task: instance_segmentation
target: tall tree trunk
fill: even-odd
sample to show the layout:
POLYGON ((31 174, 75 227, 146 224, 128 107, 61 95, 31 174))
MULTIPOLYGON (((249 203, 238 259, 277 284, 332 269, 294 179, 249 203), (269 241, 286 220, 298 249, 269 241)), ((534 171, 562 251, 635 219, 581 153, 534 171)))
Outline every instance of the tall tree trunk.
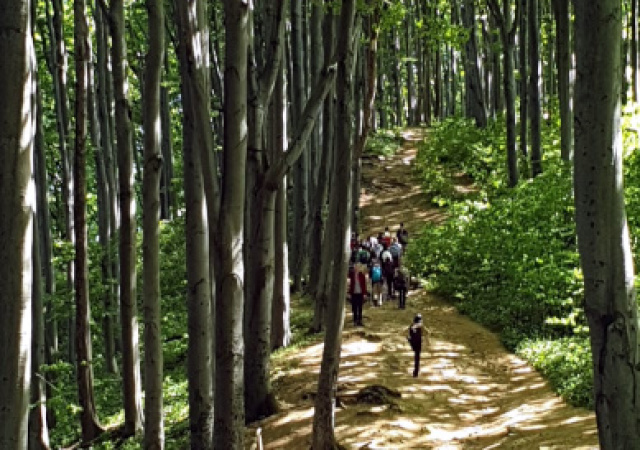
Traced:
POLYGON ((122 346, 123 401, 125 414, 124 435, 133 434, 142 429, 143 417, 141 394, 140 359, 138 343, 139 335, 136 309, 136 225, 133 165, 134 152, 132 138, 131 112, 128 95, 127 64, 127 48, 125 39, 124 6, 123 0, 111 0, 110 22, 112 39, 112 69, 115 92, 115 105, 119 183, 119 199, 121 219, 119 248, 120 262, 120 311, 122 346))
MULTIPOLYGON (((300 292, 302 285, 302 275, 304 266, 306 249, 305 244, 305 233, 308 220, 308 194, 309 152, 307 148, 298 160, 293 176, 294 185, 293 198, 294 205, 292 235, 292 253, 291 266, 292 292, 300 292)), ((292 74, 291 74, 293 98, 291 99, 292 107, 291 121, 293 130, 297 127, 306 100, 304 78, 302 31, 302 14, 301 1, 291 0, 291 32, 292 74)))
POLYGON ((220 255, 221 262, 217 302, 216 353, 216 390, 215 443, 221 448, 243 448, 245 419, 244 402, 244 345, 243 336, 245 267, 243 251, 244 229, 245 182, 248 137, 247 122, 247 69, 249 38, 249 5, 241 0, 224 0, 225 28, 227 41, 224 76, 224 113, 225 131, 223 149, 223 178, 219 228, 221 236, 220 255))
POLYGON ((527 66, 527 39, 528 41, 527 22, 528 12, 527 0, 516 0, 520 2, 521 13, 519 23, 519 35, 518 39, 519 51, 519 79, 520 107, 519 112, 520 134, 520 152, 524 157, 528 157, 528 108, 529 96, 527 86, 527 66))
POLYGON ((621 72, 620 58, 622 27, 621 2, 614 0, 600 0, 595 8, 591 2, 575 2, 577 77, 575 95, 575 146, 577 150, 574 160, 574 182, 577 231, 581 263, 584 274, 585 310, 589 324, 594 378, 594 398, 600 445, 604 449, 635 448, 640 440, 640 425, 637 399, 640 395, 640 348, 638 336, 638 315, 632 256, 622 188, 622 142, 620 116, 621 72))
POLYGON ((341 145, 335 147, 335 173, 331 196, 327 236, 324 244, 331 247, 331 251, 327 252, 328 258, 323 260, 323 264, 332 266, 332 276, 327 315, 327 329, 315 403, 315 411, 313 425, 312 448, 317 450, 337 448, 334 430, 335 398, 340 357, 344 310, 347 266, 350 230, 349 222, 351 177, 352 143, 352 128, 351 121, 353 110, 350 93, 352 81, 351 71, 353 54, 352 42, 355 11, 355 0, 342 0, 337 47, 338 74, 336 87, 338 102, 337 127, 336 136, 341 145))
MULTIPOLYGON (((570 161, 573 156, 573 112, 571 98, 572 85, 571 82, 571 41, 570 22, 569 3, 562 0, 552 0, 556 24, 557 63, 560 111, 561 125, 561 155, 563 160, 570 161)), ((635 5, 637 0, 632 0, 635 5)), ((637 54, 636 56, 636 67, 637 65, 637 54)), ((637 101, 637 93, 635 97, 637 101)))
POLYGON ((86 14, 86 6, 84 0, 74 0, 74 56, 76 69, 75 104, 74 190, 75 270, 74 282, 76 306, 76 372, 80 406, 82 410, 80 416, 83 441, 89 442, 104 431, 98 422, 94 395, 93 376, 93 361, 90 324, 91 320, 89 296, 88 273, 88 258, 86 196, 87 113, 88 61, 91 53, 86 14))
POLYGON ((470 30, 469 37, 465 45, 465 93, 466 115, 474 119, 477 126, 483 129, 487 124, 487 114, 484 99, 478 57, 478 49, 476 28, 475 23, 476 21, 474 0, 464 0, 462 17, 463 25, 470 30))
POLYGON ((530 114, 531 146, 531 162, 532 176, 535 177, 542 172, 541 119, 540 88, 540 43, 538 11, 538 0, 528 0, 529 9, 528 12, 529 36, 529 97, 528 101, 530 114))
POLYGON ((395 102, 395 114, 396 118, 395 122, 395 126, 399 127, 405 125, 403 106, 402 81, 400 76, 402 65, 398 58, 401 53, 400 38, 397 30, 393 27, 391 37, 391 44, 394 57, 392 60, 394 61, 394 65, 391 77, 393 81, 393 90, 395 102))
POLYGON ((207 182, 203 174, 205 163, 203 159, 208 148, 207 140, 210 129, 208 118, 209 101, 198 97, 198 82, 204 83, 199 87, 206 90, 201 95, 207 95, 208 91, 203 87, 207 80, 197 79, 206 74, 203 50, 208 48, 198 39, 207 16, 204 12, 204 3, 199 0, 192 0, 188 2, 176 2, 179 37, 178 53, 182 83, 181 90, 184 105, 183 128, 184 181, 186 209, 187 293, 189 341, 187 370, 189 393, 189 415, 192 449, 213 448, 214 416, 214 373, 212 299, 210 240, 212 227, 210 205, 205 195, 207 182))
POLYGON ((164 5, 162 0, 147 0, 149 35, 149 49, 146 58, 143 105, 144 145, 143 198, 143 258, 144 326, 145 412, 144 445, 145 449, 162 450, 164 445, 163 399, 162 395, 163 379, 163 362, 161 320, 161 302, 159 253, 160 181, 162 169, 162 159, 161 152, 162 142, 160 94, 161 78, 165 48, 164 37, 164 5))
MULTIPOLYGON (((56 109, 56 119, 62 171, 62 192, 63 208, 61 229, 63 230, 62 238, 73 244, 74 235, 73 226, 73 199, 72 195, 73 181, 71 170, 71 159, 68 140, 69 130, 69 116, 67 74, 68 65, 66 48, 63 33, 64 12, 62 0, 52 0, 53 10, 53 16, 49 18, 48 25, 50 32, 51 48, 53 55, 52 60, 53 64, 52 71, 56 109)), ((68 306, 69 314, 68 319, 69 343, 67 351, 68 361, 73 361, 75 354, 75 332, 72 315, 73 307, 72 301, 68 306)), ((70 294, 73 290, 73 262, 69 261, 66 266, 67 275, 66 280, 66 288, 70 294)))
MULTIPOLYGON (((638 0, 630 0, 631 6, 630 16, 629 18, 631 25, 630 47, 631 55, 631 80, 633 100, 638 103, 639 99, 639 85, 638 62, 638 0)), ((557 0, 553 0, 554 8, 556 12, 557 27, 557 35, 558 45, 560 40, 559 31, 560 23, 558 22, 559 18, 559 14, 564 14, 564 11, 559 12, 557 8, 562 7, 568 10, 568 6, 557 0)), ((560 49, 558 49, 559 57, 560 59, 560 49)), ((567 26, 569 18, 567 14, 567 26)))
POLYGON ((515 41, 515 35, 517 28, 518 20, 521 9, 519 4, 516 8, 516 16, 515 21, 511 15, 511 5, 509 0, 503 0, 501 5, 495 0, 487 0, 487 3, 495 20, 499 27, 502 44, 503 61, 504 67, 503 74, 503 87, 505 96, 506 110, 507 157, 508 183, 510 187, 515 187, 519 180, 516 134, 515 87, 514 68, 513 57, 515 41))
MULTIPOLYGON (((291 340, 290 317, 290 293, 288 271, 287 226, 286 179, 282 179, 276 193, 274 209, 274 267, 273 302, 271 324, 271 350, 288 346, 291 340)), ((274 158, 281 158, 280 153, 286 150, 287 131, 286 124, 286 92, 284 82, 284 64, 281 64, 280 74, 275 85, 271 109, 271 145, 274 158)))
POLYGON ((28 414, 31 377, 32 313, 32 235, 34 203, 32 178, 34 117, 31 97, 35 56, 33 46, 30 15, 30 1, 24 0, 19 2, 0 2, 0 21, 2 29, 13 31, 0 33, 0 54, 4 55, 0 69, 0 96, 4 104, 0 111, 0 140, 2 147, 0 154, 0 216, 0 251, 3 256, 3 262, 0 266, 0 353, 2 360, 0 367, 0 398, 2 402, 0 409, 0 448, 26 450, 28 441, 28 414))
POLYGON ((171 128, 172 126, 168 88, 165 86, 161 86, 160 91, 161 122, 162 140, 161 145, 163 165, 162 166, 160 184, 160 218, 163 220, 169 220, 175 215, 175 196, 172 189, 173 171, 173 156, 171 128))
MULTIPOLYGON (((46 449, 50 448, 46 405, 47 395, 45 374, 41 372, 42 365, 47 363, 45 315, 46 311, 43 295, 46 290, 44 284, 53 280, 43 280, 43 273, 47 274, 45 278, 52 276, 52 269, 42 263, 43 255, 50 255, 51 249, 44 246, 50 244, 50 230, 46 229, 43 222, 49 223, 48 201, 46 197, 48 191, 43 123, 42 98, 39 82, 36 78, 34 110, 35 111, 34 172, 36 192, 36 213, 33 218, 33 262, 32 273, 33 277, 32 292, 32 368, 31 403, 29 423, 29 448, 33 450, 46 449)), ((32 4, 32 18, 35 17, 35 4, 32 4)))

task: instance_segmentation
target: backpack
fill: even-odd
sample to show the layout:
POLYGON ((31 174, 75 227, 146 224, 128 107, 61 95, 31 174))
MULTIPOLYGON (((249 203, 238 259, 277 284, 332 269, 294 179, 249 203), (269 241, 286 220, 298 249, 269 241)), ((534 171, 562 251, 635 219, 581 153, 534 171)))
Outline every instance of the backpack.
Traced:
POLYGON ((370 256, 370 253, 365 249, 361 249, 358 253, 358 261, 363 264, 368 264, 370 256))
POLYGON ((380 265, 376 263, 372 268, 371 273, 371 278, 372 282, 380 282, 382 278, 382 269, 380 265))
POLYGON ((399 258, 400 254, 400 250, 399 246, 395 245, 393 245, 389 247, 389 251, 391 254, 394 260, 395 259, 399 258))
POLYGON ((401 271, 399 270, 395 276, 394 281, 394 288, 397 290, 402 290, 406 289, 406 278, 405 274, 401 271))

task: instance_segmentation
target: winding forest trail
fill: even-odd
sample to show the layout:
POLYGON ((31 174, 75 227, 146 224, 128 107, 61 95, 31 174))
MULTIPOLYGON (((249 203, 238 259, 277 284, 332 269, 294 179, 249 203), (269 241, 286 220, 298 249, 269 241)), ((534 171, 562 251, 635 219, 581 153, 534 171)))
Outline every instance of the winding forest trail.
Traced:
MULTIPOLYGON (((340 443, 350 449, 478 449, 501 448, 536 449, 542 448, 583 449, 599 448, 593 412, 569 406, 555 395, 541 376, 523 361, 504 349, 497 336, 460 314, 451 305, 419 288, 410 292, 406 310, 398 310, 395 303, 388 302, 378 309, 367 302, 364 309, 364 328, 353 328, 349 309, 345 320, 338 392, 342 405, 336 409, 336 433, 340 443), (418 378, 411 377, 413 357, 405 338, 408 325, 416 312, 421 312, 426 326, 431 330, 431 347, 423 348, 421 371, 418 378), (362 388, 379 384, 398 392, 400 397, 389 396, 382 406, 358 400, 357 394, 362 388)), ((444 212, 430 204, 415 181, 411 167, 417 151, 416 144, 422 139, 421 130, 406 130, 404 143, 395 156, 384 161, 369 158, 363 162, 362 207, 362 235, 376 233, 388 225, 393 232, 402 221, 410 233, 415 233, 425 221, 442 221, 444 212)), ((268 449, 306 449, 310 447, 313 401, 322 354, 322 342, 302 348, 296 353, 275 361, 273 367, 273 383, 282 407, 281 413, 253 425, 261 427, 264 445, 268 449)))

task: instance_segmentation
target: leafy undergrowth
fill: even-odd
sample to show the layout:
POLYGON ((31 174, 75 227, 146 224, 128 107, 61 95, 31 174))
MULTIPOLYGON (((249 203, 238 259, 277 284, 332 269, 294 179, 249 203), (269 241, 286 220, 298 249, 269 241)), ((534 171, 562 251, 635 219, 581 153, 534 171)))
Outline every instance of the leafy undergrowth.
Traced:
MULTIPOLYGON (((513 189, 506 188, 504 123, 495 123, 480 131, 469 121, 451 118, 433 129, 418 153, 417 171, 424 187, 439 205, 449 205, 449 219, 440 226, 429 224, 416 237, 416 245, 410 247, 407 258, 413 271, 422 275, 431 289, 452 299, 460 311, 498 333, 506 347, 517 352, 547 377, 556 391, 571 404, 592 407, 592 367, 588 332, 583 307, 583 287, 575 232, 571 166, 562 162, 559 156, 558 123, 547 121, 543 131, 544 173, 532 180, 526 179, 513 189), (461 172, 470 176, 475 188, 464 195, 456 190, 456 178, 461 172)), ((624 132, 626 154, 625 171, 627 210, 634 248, 640 226, 640 158, 635 151, 638 139, 635 133, 624 132)), ((629 114, 624 120, 634 120, 629 114)))

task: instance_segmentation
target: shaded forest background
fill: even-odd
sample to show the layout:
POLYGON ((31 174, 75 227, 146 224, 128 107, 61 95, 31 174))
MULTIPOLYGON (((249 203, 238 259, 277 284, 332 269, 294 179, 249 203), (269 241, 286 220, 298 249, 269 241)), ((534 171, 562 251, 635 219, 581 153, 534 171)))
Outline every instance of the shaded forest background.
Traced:
POLYGON ((414 232, 407 262, 413 273, 476 320, 501 333, 504 344, 533 363, 571 403, 597 408, 600 427, 607 422, 597 400, 638 390, 634 381, 617 377, 629 361, 636 372, 637 311, 628 243, 635 247, 639 220, 636 104, 638 99, 637 1, 602 1, 602 17, 560 0, 362 1, 276 1, 255 5, 237 1, 143 2, 64 0, 25 2, 0 7, 3 29, 18 30, 19 45, 0 35, 17 67, 5 63, 2 73, 6 142, 28 142, 18 158, 6 150, 1 188, 7 196, 0 232, 8 266, 0 292, 0 353, 8 362, 0 374, 16 383, 3 383, 0 397, 10 399, 0 414, 0 448, 50 448, 79 442, 163 449, 165 439, 189 440, 192 448, 243 448, 246 424, 273 414, 278 407, 270 380, 270 353, 305 341, 305 335, 324 332, 325 346, 315 405, 313 448, 336 446, 332 416, 340 352, 349 233, 360 229, 359 204, 362 155, 385 155, 397 148, 399 131, 408 126, 430 128, 417 158, 416 174, 436 205, 447 208, 449 221, 414 232), (619 267, 604 278, 615 293, 603 299, 593 281, 601 279, 580 257, 606 254, 602 267, 619 267), (579 250, 577 237, 585 227, 607 236, 592 247, 579 250), (291 293, 313 300, 313 315, 291 311, 291 293), (472 193, 457 195, 454 179, 468 178, 472 193), (610 345, 623 356, 594 362, 590 355, 608 355, 610 345), (592 211, 611 220, 588 226, 592 211), (594 38, 608 36, 601 44, 588 46, 590 29, 594 38), (596 336, 623 334, 623 344, 596 336), (615 19, 611 29, 602 25, 608 11, 615 19), (594 363, 606 374, 592 382, 594 363), (589 185, 602 194, 591 204, 589 185), (594 324, 604 316, 604 330, 594 332, 594 324), (609 387, 625 385, 624 393, 612 394, 609 387), (631 239, 626 240, 625 198, 631 239), (582 177, 593 170, 595 182, 582 177), (626 190, 622 193, 623 156, 626 190))

